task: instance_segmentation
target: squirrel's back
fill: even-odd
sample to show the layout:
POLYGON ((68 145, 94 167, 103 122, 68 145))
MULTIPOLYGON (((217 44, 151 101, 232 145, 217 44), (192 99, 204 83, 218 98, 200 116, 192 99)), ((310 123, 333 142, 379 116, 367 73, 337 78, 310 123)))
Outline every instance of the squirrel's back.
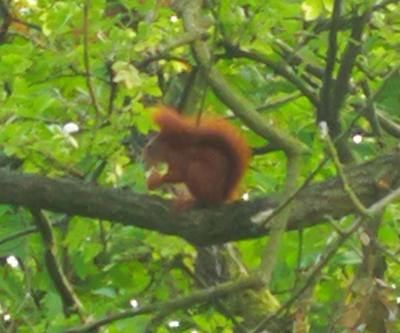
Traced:
POLYGON ((230 163, 230 168, 229 172, 226 176, 227 182, 225 190, 227 199, 232 199, 235 189, 242 178, 250 162, 251 154, 250 148, 240 133, 225 118, 214 116, 202 116, 199 127, 196 124, 196 119, 193 117, 182 116, 173 109, 164 107, 160 107, 152 116, 154 122, 159 125, 162 133, 180 133, 189 138, 188 144, 192 144, 198 147, 204 146, 216 149, 226 156, 230 163))

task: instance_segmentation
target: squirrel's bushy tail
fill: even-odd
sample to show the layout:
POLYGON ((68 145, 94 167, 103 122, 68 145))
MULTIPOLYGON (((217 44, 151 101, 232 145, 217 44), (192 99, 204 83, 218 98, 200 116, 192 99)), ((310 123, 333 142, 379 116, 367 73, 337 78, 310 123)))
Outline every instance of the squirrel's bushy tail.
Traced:
POLYGON ((158 125, 163 132, 168 131, 184 131, 189 129, 192 127, 192 123, 187 119, 179 114, 175 109, 164 107, 162 106, 157 109, 157 111, 152 114, 152 118, 154 122, 158 125))

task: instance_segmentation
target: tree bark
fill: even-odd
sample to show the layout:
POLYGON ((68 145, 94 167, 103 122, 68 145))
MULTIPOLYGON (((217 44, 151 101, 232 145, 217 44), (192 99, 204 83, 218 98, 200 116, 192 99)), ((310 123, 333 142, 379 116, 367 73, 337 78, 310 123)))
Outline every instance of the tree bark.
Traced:
MULTIPOLYGON (((197 246, 208 246, 232 241, 262 237, 269 234, 270 226, 255 223, 265 210, 276 208, 278 194, 269 195, 246 202, 237 202, 207 209, 195 208, 175 214, 170 212, 170 201, 158 197, 135 193, 129 190, 106 188, 68 179, 53 179, 36 175, 21 174, 0 169, 0 204, 7 204, 47 210, 53 212, 102 219, 146 229, 155 230, 161 233, 180 237, 197 246)), ((297 193, 289 223, 288 230, 295 230, 326 222, 328 216, 334 219, 339 219, 356 211, 336 176, 323 181, 310 184, 297 193)), ((400 152, 396 151, 371 161, 347 168, 346 175, 353 190, 366 207, 371 205, 400 184, 400 152)))

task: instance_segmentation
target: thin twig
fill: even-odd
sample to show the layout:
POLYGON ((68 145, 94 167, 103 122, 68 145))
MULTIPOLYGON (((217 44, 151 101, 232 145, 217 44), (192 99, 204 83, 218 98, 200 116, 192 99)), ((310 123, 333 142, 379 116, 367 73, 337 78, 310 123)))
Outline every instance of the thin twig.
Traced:
MULTIPOLYGON (((31 227, 18 232, 16 232, 1 239, 0 240, 0 246, 12 241, 28 235, 33 234, 39 231, 40 230, 36 227, 31 227)), ((52 229, 53 228, 60 225, 64 223, 64 221, 62 220, 56 222, 51 224, 52 229)))
POLYGON ((328 133, 322 137, 325 142, 329 153, 336 168, 337 173, 342 184, 343 189, 346 193, 356 209, 361 216, 367 216, 369 212, 368 211, 361 202, 351 188, 351 187, 344 172, 342 164, 341 164, 333 143, 328 133))
MULTIPOLYGON (((365 108, 365 110, 364 114, 366 119, 369 123, 372 131, 374 135, 380 137, 381 135, 381 130, 379 122, 376 115, 375 109, 374 105, 369 103, 368 107, 365 108)), ((365 96, 369 99, 371 95, 370 87, 369 86, 367 80, 363 80, 360 84, 362 90, 365 96)))
MULTIPOLYGON (((284 131, 268 124, 264 120, 255 109, 253 103, 237 92, 220 72, 213 65, 209 72, 209 83, 218 99, 228 107, 250 128, 256 133, 270 141, 274 141, 287 155, 295 156, 306 151, 306 147, 301 142, 284 131)), ((199 22, 199 15, 204 1, 198 1, 184 2, 181 13, 184 28, 189 32, 197 31, 201 25, 199 22)), ((206 43, 199 40, 192 43, 192 48, 198 63, 203 69, 209 68, 210 60, 211 56, 210 51, 206 43)))
MULTIPOLYGON (((262 322, 258 326, 252 333, 261 333, 262 331, 271 321, 276 319, 284 310, 288 310, 312 284, 315 278, 344 242, 364 223, 365 217, 363 218, 359 217, 347 231, 340 234, 338 239, 330 244, 325 255, 321 256, 319 263, 315 267, 313 271, 309 276, 306 282, 301 289, 300 289, 276 312, 268 317, 262 322)), ((400 187, 372 205, 367 209, 369 217, 379 213, 389 204, 400 197, 400 187)))
POLYGON ((400 61, 384 78, 380 80, 381 83, 379 87, 373 92, 371 94, 370 98, 368 98, 366 107, 374 102, 375 102, 386 86, 389 80, 396 76, 399 73, 400 69, 400 61))
POLYGON ((28 22, 25 21, 15 17, 12 17, 12 22, 18 23, 32 29, 37 30, 37 31, 42 32, 42 27, 40 25, 28 22))
MULTIPOLYGON (((291 213, 290 207, 291 203, 290 203, 274 218, 267 244, 263 252, 260 265, 261 275, 266 288, 268 288, 271 280, 278 254, 278 250, 280 246, 282 237, 286 229, 291 213)), ((287 156, 287 173, 283 190, 283 198, 279 201, 286 203, 296 192, 296 187, 300 172, 300 156, 287 156)))
POLYGON ((400 186, 399 188, 392 192, 375 203, 368 209, 370 213, 374 213, 378 212, 382 210, 389 204, 395 200, 400 197, 400 186))
POLYGON ((319 104, 317 95, 314 92, 306 83, 293 72, 291 68, 282 65, 281 63, 273 61, 266 56, 255 51, 246 51, 242 50, 237 47, 232 46, 230 50, 229 57, 240 57, 252 60, 263 64, 273 69, 275 73, 285 78, 295 86, 315 107, 319 104))
POLYGON ((252 333, 261 333, 266 326, 272 321, 279 317, 283 311, 288 310, 303 294, 305 292, 314 284, 317 277, 320 273, 323 268, 327 265, 329 261, 335 254, 338 250, 351 235, 360 227, 362 223, 362 219, 358 218, 348 230, 341 235, 339 235, 337 239, 329 244, 324 254, 320 255, 318 261, 313 270, 309 275, 306 282, 279 310, 262 321, 252 333))
POLYGON ((320 66, 313 64, 307 63, 306 59, 301 55, 297 53, 294 49, 278 38, 275 42, 278 46, 273 48, 275 49, 279 48, 281 51, 278 53, 281 54, 283 59, 285 59, 292 66, 304 65, 305 71, 316 78, 322 80, 324 76, 324 69, 320 66))
POLYGON ((94 108, 96 113, 96 118, 99 122, 101 113, 99 108, 97 102, 93 87, 91 81, 91 74, 89 56, 89 20, 88 15, 89 17, 90 0, 86 0, 84 5, 83 30, 83 40, 84 38, 83 47, 83 56, 85 71, 85 76, 88 89, 91 101, 91 103, 94 108))
MULTIPOLYGON (((241 323, 237 320, 232 312, 221 300, 217 299, 212 299, 211 303, 212 302, 217 310, 232 321, 232 323, 238 331, 238 333, 247 333, 247 331, 241 323)), ((199 276, 193 273, 189 267, 185 264, 181 255, 180 258, 176 258, 177 262, 177 266, 187 275, 198 285, 204 288, 208 287, 207 283, 199 276)))
POLYGON ((68 317, 73 313, 77 313, 83 321, 83 317, 81 312, 82 304, 74 293, 72 288, 64 274, 63 274, 61 266, 54 252, 55 244, 54 238, 51 225, 47 219, 40 210, 32 207, 31 212, 38 229, 42 237, 44 249, 44 257, 45 263, 49 276, 60 296, 63 303, 64 313, 68 317))
POLYGON ((156 312, 162 313, 166 316, 171 313, 180 309, 186 309, 196 304, 209 301, 213 299, 223 297, 241 290, 252 289, 258 289, 262 287, 262 282, 257 278, 252 277, 244 279, 240 279, 237 281, 220 284, 216 286, 193 292, 191 295, 167 301, 142 306, 136 309, 131 309, 111 315, 109 315, 102 319, 89 323, 85 325, 71 328, 64 330, 63 333, 76 333, 91 332, 103 326, 127 318, 132 318, 139 315, 148 314, 156 312))
POLYGON ((294 93, 286 95, 283 97, 272 100, 261 105, 256 108, 256 110, 260 112, 264 112, 271 109, 275 109, 287 103, 297 99, 301 97, 302 96, 300 92, 294 92, 294 93))

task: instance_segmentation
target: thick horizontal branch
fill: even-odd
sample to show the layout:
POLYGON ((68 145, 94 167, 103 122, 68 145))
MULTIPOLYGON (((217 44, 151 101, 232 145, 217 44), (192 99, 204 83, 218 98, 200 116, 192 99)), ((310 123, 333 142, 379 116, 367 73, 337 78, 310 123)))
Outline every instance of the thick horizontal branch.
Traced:
MULTIPOLYGON (((269 228, 256 223, 265 210, 276 206, 276 194, 246 202, 240 202, 224 205, 210 209, 192 209, 176 214, 170 213, 170 202, 155 196, 149 196, 135 193, 129 190, 107 188, 92 186, 82 182, 63 179, 52 179, 41 176, 14 173, 0 169, 0 203, 43 209, 54 212, 102 219, 156 231, 165 234, 179 236, 196 245, 202 246, 244 239, 259 238, 269 233, 269 228)), ((327 221, 327 217, 338 219, 354 213, 354 208, 336 176, 323 181, 312 184, 300 191, 296 197, 289 223, 288 229, 293 230, 309 227, 327 221)), ((396 151, 373 160, 347 169, 345 174, 354 192, 365 206, 371 205, 393 188, 397 187, 400 179, 400 153, 396 151)))

